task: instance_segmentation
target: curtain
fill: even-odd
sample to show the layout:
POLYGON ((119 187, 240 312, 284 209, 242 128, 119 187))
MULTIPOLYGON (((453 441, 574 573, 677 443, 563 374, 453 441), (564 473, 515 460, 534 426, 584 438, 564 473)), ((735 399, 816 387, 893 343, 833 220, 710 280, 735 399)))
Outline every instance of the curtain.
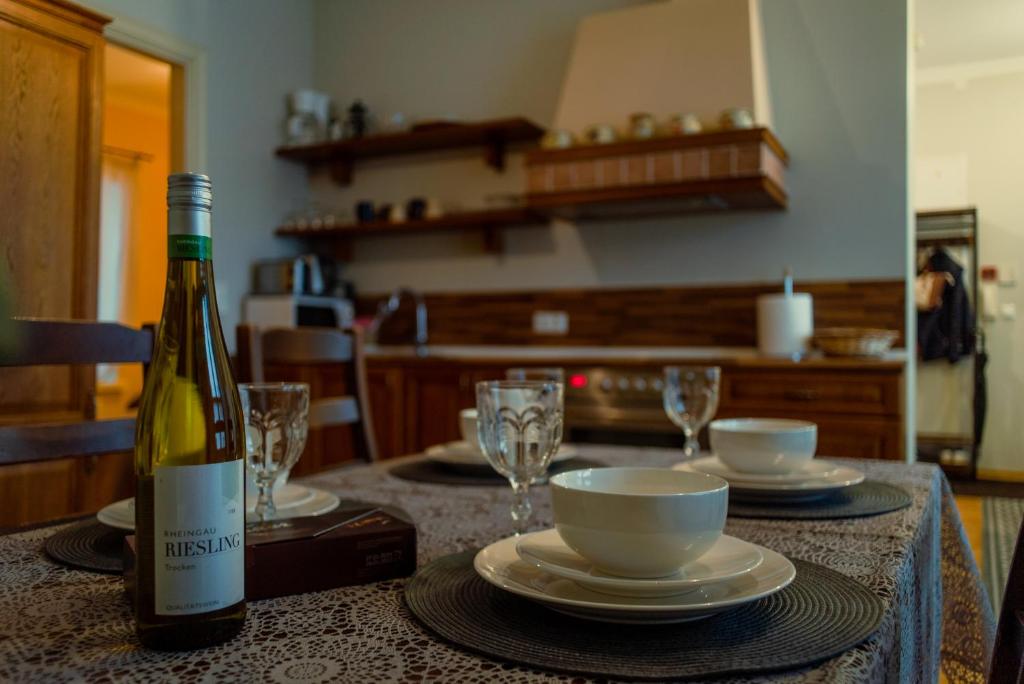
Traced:
MULTIPOLYGON (((138 160, 105 152, 103 157, 101 191, 98 296, 97 305, 97 319, 111 321, 126 321, 128 313, 131 309, 130 288, 126 287, 129 265, 128 260, 133 251, 133 200, 136 196, 137 187, 138 160)), ((116 366, 102 365, 97 368, 97 381, 102 384, 112 384, 118 381, 116 366)))

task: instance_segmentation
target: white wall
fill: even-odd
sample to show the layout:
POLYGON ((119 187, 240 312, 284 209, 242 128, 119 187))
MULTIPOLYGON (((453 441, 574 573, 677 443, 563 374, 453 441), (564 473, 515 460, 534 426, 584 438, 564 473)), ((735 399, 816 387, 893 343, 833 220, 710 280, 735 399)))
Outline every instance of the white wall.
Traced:
MULTIPOLYGON (((273 157, 273 148, 281 141, 286 92, 311 83, 313 72, 312 42, 313 8, 312 0, 178 0, 85 0, 90 7, 112 16, 129 18, 206 50, 206 83, 207 169, 192 169, 210 174, 214 191, 214 257, 221 317, 229 347, 234 347, 234 330, 239 318, 241 296, 249 290, 249 263, 258 258, 291 253, 296 246, 271 238, 280 216, 305 203, 308 191, 304 169, 273 157)), ((167 227, 162 224, 150 229, 164 231, 167 227)))
MULTIPOLYGON (((1024 207, 1021 197, 1024 169, 1024 67, 1021 62, 1020 71, 956 82, 919 85, 916 90, 917 101, 914 125, 915 154, 920 157, 966 157, 966 201, 979 207, 979 264, 996 265, 1004 275, 1011 269, 1016 270, 1018 281, 1024 274, 1024 207)), ((1024 458, 1019 447, 1024 439, 1024 422, 1020 418, 1020 407, 1024 405, 1024 354, 1019 341, 1024 338, 1024 293, 1018 285, 999 287, 999 302, 1014 304, 1018 312, 1016 321, 1001 317, 984 325, 988 343, 990 360, 987 372, 989 384, 987 421, 979 466, 984 469, 1024 471, 1024 458)), ((923 376, 932 369, 921 363, 919 373, 923 376)))
MULTIPOLYGON (((784 213, 734 214, 507 231, 505 256, 482 255, 473 237, 448 235, 382 238, 360 242, 348 272, 363 292, 387 291, 400 283, 431 291, 765 281, 776 279, 787 264, 803 279, 902 278, 906 272, 906 5, 892 0, 772 0, 762 3, 766 52, 776 132, 792 156, 788 187, 792 209, 784 213)), ((364 2, 318 1, 315 8, 315 85, 332 93, 341 104, 360 98, 381 115, 400 111, 410 118, 448 116, 471 119, 523 114, 546 126, 552 119, 577 20, 589 13, 630 5, 627 0, 456 0, 364 2)), ((377 161, 357 166, 354 186, 339 189, 322 173, 312 178, 311 194, 322 207, 350 210, 356 200, 403 201, 412 195, 432 195, 464 206, 481 205, 484 194, 521 192, 524 184, 515 157, 504 177, 485 170, 480 159, 450 154, 377 161)))

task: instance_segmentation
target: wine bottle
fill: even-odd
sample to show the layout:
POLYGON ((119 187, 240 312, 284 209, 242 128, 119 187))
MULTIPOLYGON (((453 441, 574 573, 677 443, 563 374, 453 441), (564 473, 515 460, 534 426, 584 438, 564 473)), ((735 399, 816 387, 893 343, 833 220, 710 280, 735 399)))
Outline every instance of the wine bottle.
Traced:
POLYGON ((165 650, 185 650, 217 643, 235 636, 243 626, 246 612, 244 596, 245 521, 244 478, 245 437, 240 402, 231 371, 218 315, 212 267, 211 217, 212 195, 210 179, 204 175, 185 173, 168 177, 168 266, 163 312, 138 411, 135 456, 136 482, 136 629, 143 646, 165 650))

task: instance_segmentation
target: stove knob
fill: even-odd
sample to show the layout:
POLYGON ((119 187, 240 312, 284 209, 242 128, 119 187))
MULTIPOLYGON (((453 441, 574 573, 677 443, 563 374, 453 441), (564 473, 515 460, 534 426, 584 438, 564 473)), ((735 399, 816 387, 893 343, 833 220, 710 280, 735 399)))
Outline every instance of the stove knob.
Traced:
POLYGON ((612 390, 613 386, 613 383, 610 377, 604 377, 600 383, 600 387, 603 391, 607 392, 612 390))
POLYGON ((655 378, 652 382, 652 387, 654 390, 659 392, 663 390, 664 386, 663 380, 660 378, 655 378))
POLYGON ((646 380, 642 377, 636 377, 633 382, 633 388, 637 391, 642 392, 646 390, 647 386, 646 380))
POLYGON ((621 377, 618 381, 618 389, 622 391, 628 390, 630 386, 629 379, 625 377, 621 377))

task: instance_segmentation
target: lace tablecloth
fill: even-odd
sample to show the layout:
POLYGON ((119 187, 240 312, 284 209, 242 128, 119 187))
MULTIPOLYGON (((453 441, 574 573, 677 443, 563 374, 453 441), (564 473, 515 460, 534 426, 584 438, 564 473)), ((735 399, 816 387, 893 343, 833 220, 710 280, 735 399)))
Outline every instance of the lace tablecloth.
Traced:
MULTIPOLYGON (((464 652, 438 640, 411 617, 402 602, 403 579, 250 603, 245 631, 230 643, 191 653, 160 653, 143 650, 134 639, 131 611, 119 579, 56 566, 43 555, 42 540, 57 528, 51 527, 0 537, 0 681, 265 681, 269 682, 372 681, 575 681, 573 677, 519 667, 464 652)), ((870 587, 888 606, 879 632, 861 645, 817 667, 749 681, 798 682, 851 681, 935 682, 941 660, 951 681, 982 681, 992 641, 993 618, 946 479, 935 466, 858 461, 870 478, 899 485, 914 495, 912 507, 876 517, 831 521, 728 520, 727 532, 791 556, 826 565, 870 587)), ((388 476, 385 465, 346 467, 305 480, 346 497, 399 505, 412 515, 419 529, 419 564, 459 550, 481 546, 510 534, 510 489, 490 487, 455 487, 408 482, 388 476)), ((678 451, 584 445, 580 455, 610 464, 668 465, 678 458, 678 451)), ((533 494, 537 527, 551 525, 549 493, 543 487, 533 494)))

